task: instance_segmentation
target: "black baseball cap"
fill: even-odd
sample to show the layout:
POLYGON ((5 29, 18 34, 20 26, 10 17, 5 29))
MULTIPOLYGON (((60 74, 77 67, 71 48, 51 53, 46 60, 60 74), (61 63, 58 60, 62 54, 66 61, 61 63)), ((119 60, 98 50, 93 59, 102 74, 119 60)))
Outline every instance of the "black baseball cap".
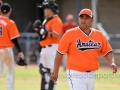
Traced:
POLYGON ((6 14, 11 10, 13 9, 11 7, 10 4, 6 3, 2 3, 1 6, 1 12, 4 14, 6 14))

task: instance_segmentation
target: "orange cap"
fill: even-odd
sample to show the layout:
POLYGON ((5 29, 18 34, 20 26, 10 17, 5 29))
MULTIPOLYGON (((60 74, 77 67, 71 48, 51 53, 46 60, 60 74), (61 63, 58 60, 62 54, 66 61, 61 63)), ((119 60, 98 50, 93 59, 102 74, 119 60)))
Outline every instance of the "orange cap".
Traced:
POLYGON ((83 14, 85 14, 91 17, 92 18, 93 17, 92 12, 90 9, 82 9, 79 14, 79 16, 83 14))

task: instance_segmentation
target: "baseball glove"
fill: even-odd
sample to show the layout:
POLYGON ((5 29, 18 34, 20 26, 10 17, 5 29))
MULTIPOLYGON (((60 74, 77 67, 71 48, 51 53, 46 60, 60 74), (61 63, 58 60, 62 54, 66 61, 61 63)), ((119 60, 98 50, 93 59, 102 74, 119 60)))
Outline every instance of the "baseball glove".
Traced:
POLYGON ((20 66, 27 66, 27 64, 25 60, 24 61, 21 57, 19 58, 18 58, 16 63, 20 66))
POLYGON ((44 38, 45 40, 48 34, 48 31, 46 27, 43 25, 42 24, 40 20, 36 20, 33 24, 33 29, 37 32, 40 37, 40 41, 44 40, 44 38))
POLYGON ((35 28, 39 29, 41 24, 42 27, 42 22, 40 20, 36 20, 33 24, 33 28, 35 28))

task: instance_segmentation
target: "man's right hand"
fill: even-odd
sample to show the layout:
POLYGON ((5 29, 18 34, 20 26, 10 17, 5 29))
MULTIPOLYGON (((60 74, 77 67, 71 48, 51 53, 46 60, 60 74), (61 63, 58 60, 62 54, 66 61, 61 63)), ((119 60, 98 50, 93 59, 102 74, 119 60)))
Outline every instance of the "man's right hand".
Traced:
POLYGON ((18 53, 17 62, 16 63, 20 66, 27 66, 26 60, 24 58, 24 54, 21 52, 18 53))
POLYGON ((22 60, 24 60, 24 56, 23 52, 19 52, 18 55, 17 59, 18 58, 22 58, 22 60))
POLYGON ((58 72, 53 71, 50 76, 51 80, 54 82, 56 82, 58 77, 58 72))

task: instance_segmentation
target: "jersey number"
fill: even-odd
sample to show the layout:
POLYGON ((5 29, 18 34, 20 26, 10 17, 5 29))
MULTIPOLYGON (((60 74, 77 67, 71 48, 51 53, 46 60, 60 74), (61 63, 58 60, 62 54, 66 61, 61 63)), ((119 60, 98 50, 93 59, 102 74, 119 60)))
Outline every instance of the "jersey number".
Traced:
POLYGON ((0 36, 2 36, 3 31, 1 25, 0 28, 0 36))

